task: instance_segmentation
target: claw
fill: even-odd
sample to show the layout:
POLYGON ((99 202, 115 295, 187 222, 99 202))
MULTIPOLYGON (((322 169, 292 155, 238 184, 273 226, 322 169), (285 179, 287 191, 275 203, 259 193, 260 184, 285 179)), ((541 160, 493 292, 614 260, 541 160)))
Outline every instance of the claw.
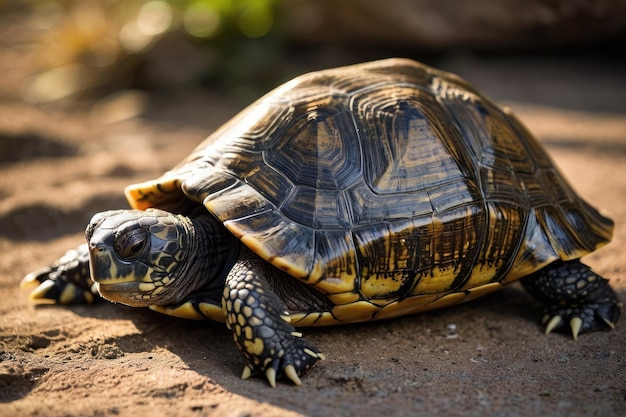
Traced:
POLYGON ((37 304, 52 304, 56 303, 55 299, 47 296, 48 292, 55 286, 55 281, 47 280, 37 286, 29 295, 29 299, 32 303, 37 304))
MULTIPOLYGON (((29 300, 34 304, 78 304, 92 304, 94 301, 94 295, 90 292, 76 286, 75 284, 68 282, 63 285, 59 285, 57 281, 47 279, 37 286, 29 295, 29 300)), ((30 285, 28 282, 24 285, 30 285)))
POLYGON ((604 317, 601 317, 602 320, 608 325, 610 329, 614 329, 615 327, 615 323, 611 322, 611 321, 604 317))
POLYGON ((36 287, 40 285, 40 283, 38 279, 37 278, 39 274, 38 271, 34 271, 36 272, 30 273, 24 277, 20 283, 20 288, 23 289, 31 290, 36 288, 36 287))
POLYGON ((299 386, 301 385, 301 381, 294 366, 292 365, 287 365, 284 370, 285 374, 295 385, 299 386))
POLYGON ((276 370, 273 368, 269 367, 266 371, 265 374, 268 381, 271 387, 274 388, 276 387, 276 370))
POLYGON ((581 318, 577 317, 573 317, 570 321, 570 325, 572 332, 572 333, 574 340, 577 340, 577 338, 583 323, 581 318))
POLYGON ((243 370, 242 374, 241 375, 241 379, 245 380, 251 377, 252 375, 252 369, 251 367, 246 365, 243 370))
POLYGON ((550 333, 562 323, 562 317, 557 315, 557 316, 552 317, 547 324, 545 329, 545 333, 546 335, 550 333))

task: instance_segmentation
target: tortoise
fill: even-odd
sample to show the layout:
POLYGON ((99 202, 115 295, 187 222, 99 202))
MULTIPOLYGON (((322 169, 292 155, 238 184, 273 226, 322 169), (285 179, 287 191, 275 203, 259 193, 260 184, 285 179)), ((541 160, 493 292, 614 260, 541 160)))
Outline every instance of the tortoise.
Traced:
POLYGON ((622 307, 607 281, 579 260, 610 241, 614 222, 577 196, 538 142, 508 108, 501 108, 458 76, 406 59, 396 58, 313 72, 297 77, 265 95, 212 134, 175 168, 154 180, 130 186, 124 191, 132 209, 107 211, 95 215, 86 229, 86 243, 51 265, 25 276, 23 286, 36 287, 29 296, 34 302, 91 303, 99 294, 108 300, 133 306, 144 306, 172 316, 225 322, 245 362, 242 378, 264 374, 272 387, 283 376, 300 385, 300 374, 325 356, 293 326, 323 326, 391 318, 469 301, 518 281, 545 306, 545 331, 571 331, 574 338, 584 332, 613 328, 622 307))

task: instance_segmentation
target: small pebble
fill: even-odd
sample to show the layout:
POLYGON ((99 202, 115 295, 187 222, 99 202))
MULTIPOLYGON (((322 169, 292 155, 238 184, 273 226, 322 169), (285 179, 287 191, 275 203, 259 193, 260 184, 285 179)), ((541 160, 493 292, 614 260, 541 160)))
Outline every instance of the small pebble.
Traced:
POLYGON ((447 331, 446 338, 449 339, 454 339, 458 337, 458 333, 456 332, 457 326, 456 324, 452 323, 451 323, 447 325, 447 331))

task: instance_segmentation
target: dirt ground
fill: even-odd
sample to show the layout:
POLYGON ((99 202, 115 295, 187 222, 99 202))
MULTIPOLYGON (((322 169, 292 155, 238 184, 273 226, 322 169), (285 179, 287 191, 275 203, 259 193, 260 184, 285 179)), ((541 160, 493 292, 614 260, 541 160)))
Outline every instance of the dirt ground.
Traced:
MULTIPOLYGON (((20 101, 16 92, 24 73, 12 51, 3 47, 0 51, 0 171, 0 416, 112 416, 116 415, 209 416, 436 416, 618 416, 626 414, 626 325, 623 319, 613 331, 581 336, 577 342, 561 334, 544 335, 540 324, 541 308, 518 285, 469 304, 395 320, 333 328, 305 329, 305 336, 328 357, 304 375, 301 388, 282 382, 273 390, 263 379, 240 380, 243 364, 226 329, 216 324, 179 320, 142 309, 135 309, 103 302, 93 306, 32 306, 18 284, 26 273, 52 261, 82 242, 84 225, 95 211, 125 206, 121 191, 126 184, 153 178, 180 160, 203 138, 242 107, 220 95, 204 92, 148 99, 142 116, 120 121, 116 109, 125 109, 123 101, 71 107, 37 106, 20 101)), ((576 56, 483 58, 459 55, 439 60, 438 66, 460 73, 503 104, 509 104, 544 144, 581 195, 597 206, 609 210, 616 222, 614 242, 586 258, 587 263, 610 280, 622 300, 626 300, 626 174, 626 64, 606 58, 576 56)))

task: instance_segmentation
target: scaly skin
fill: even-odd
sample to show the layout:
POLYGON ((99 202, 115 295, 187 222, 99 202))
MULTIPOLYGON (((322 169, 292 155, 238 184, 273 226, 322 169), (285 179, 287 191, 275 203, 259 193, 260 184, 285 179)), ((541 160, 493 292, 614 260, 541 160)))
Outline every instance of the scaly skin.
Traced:
POLYGON ((234 340, 247 363, 241 376, 245 379, 254 374, 264 373, 272 387, 276 387, 276 378, 286 376, 297 385, 301 384, 298 375, 315 364, 320 359, 325 359, 319 350, 303 339, 291 324, 286 304, 272 291, 266 277, 273 273, 273 269, 257 256, 250 253, 242 258, 232 269, 227 278, 222 301, 222 308, 225 313, 227 326, 233 333, 234 340))
POLYGON ((582 333, 606 329, 612 329, 620 314, 621 304, 606 280, 578 260, 565 262, 558 261, 522 279, 521 283, 530 293, 546 306, 543 321, 546 326, 546 334, 554 331, 570 331, 575 339, 582 333))

